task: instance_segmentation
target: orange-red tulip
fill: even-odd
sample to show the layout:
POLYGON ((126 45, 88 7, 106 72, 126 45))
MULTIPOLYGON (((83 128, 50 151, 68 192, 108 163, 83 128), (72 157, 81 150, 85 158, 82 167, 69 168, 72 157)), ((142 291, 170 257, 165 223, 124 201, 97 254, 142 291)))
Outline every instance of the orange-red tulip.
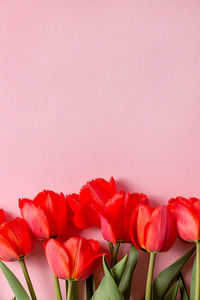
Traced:
POLYGON ((195 300, 200 300, 200 284, 199 286, 200 278, 200 199, 194 198, 186 199, 182 197, 178 197, 174 199, 173 198, 169 200, 168 206, 171 211, 176 219, 176 223, 178 234, 182 239, 187 241, 196 243, 196 271, 195 276, 196 280, 195 287, 195 300))
POLYGON ((21 218, 16 218, 16 219, 6 222, 1 225, 0 226, 0 259, 10 262, 12 261, 19 260, 26 256, 32 251, 33 247, 33 241, 27 224, 26 221, 21 218))
POLYGON ((74 222, 77 227, 81 228, 85 228, 95 226, 100 226, 100 221, 99 214, 103 209, 108 200, 112 198, 116 193, 116 186, 115 181, 113 177, 111 177, 109 182, 101 178, 96 179, 88 182, 82 187, 79 194, 72 194, 67 197, 68 202, 74 213, 74 222))
POLYGON ((148 205, 140 204, 132 220, 130 228, 130 232, 132 241, 136 248, 150 252, 163 252, 167 251, 171 248, 175 241, 176 237, 176 230, 175 221, 169 209, 165 206, 158 206, 153 209, 148 205))
POLYGON ((134 193, 130 194, 123 192, 118 192, 114 197, 107 201, 102 212, 100 217, 102 234, 105 239, 115 244, 117 242, 127 242, 127 243, 131 242, 130 234, 129 229, 131 220, 136 210, 141 203, 147 204, 149 203, 146 195, 134 193))
POLYGON ((63 194, 58 194, 52 191, 45 190, 38 194, 33 201, 27 199, 23 199, 19 200, 19 205, 21 212, 22 217, 26 220, 31 230, 37 239, 45 240, 46 239, 58 237, 64 235, 68 229, 68 214, 67 203, 66 199, 63 194))
POLYGON ((56 276, 59 278, 71 280, 84 280, 90 276, 101 261, 101 257, 106 253, 100 253, 100 246, 98 241, 92 240, 88 240, 84 238, 77 237, 73 237, 62 244, 56 240, 52 239, 45 243, 45 252, 48 264, 56 276))
POLYGON ((200 200, 196 198, 194 198, 186 199, 182 197, 178 197, 174 199, 173 198, 169 200, 168 208, 169 206, 169 208, 172 212, 176 220, 176 222, 178 234, 182 239, 191 242, 197 242, 200 238, 200 200))

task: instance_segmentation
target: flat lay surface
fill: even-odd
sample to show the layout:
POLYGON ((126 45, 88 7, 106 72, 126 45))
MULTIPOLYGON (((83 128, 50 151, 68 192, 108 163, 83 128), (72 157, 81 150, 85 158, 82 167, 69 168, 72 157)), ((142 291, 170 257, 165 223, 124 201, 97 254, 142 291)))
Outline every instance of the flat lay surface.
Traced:
MULTIPOLYGON (((108 179, 113 175, 119 187, 131 192, 141 192, 146 193, 152 205, 167 204, 169 198, 181 195, 187 197, 192 196, 200 198, 200 133, 199 129, 200 93, 200 34, 199 1, 190 0, 164 1, 153 0, 115 1, 80 0, 72 1, 21 1, 1 0, 0 5, 0 136, 1 140, 0 155, 0 206, 13 217, 20 214, 18 198, 33 198, 44 189, 49 189, 66 194, 77 192, 87 180, 99 177, 108 179)), ((33 254, 26 260, 38 298, 53 300, 55 296, 51 273, 45 260, 40 245, 36 244, 33 254)), ((164 256, 158 254, 155 275, 192 247, 188 243, 177 240, 175 246, 164 256)), ((140 260, 144 260, 143 269, 137 269, 134 275, 135 285, 133 292, 134 299, 141 299, 145 284, 138 275, 147 273, 148 257, 140 253, 140 260)), ((13 294, 4 278, 0 273, 0 285, 4 287, 1 291, 0 299, 11 299, 13 294)), ((24 283, 18 264, 14 262, 7 264, 24 283)), ((102 240, 101 233, 95 230, 85 230, 87 236, 102 240)), ((188 266, 185 270, 186 279, 189 283, 190 271, 188 266)))

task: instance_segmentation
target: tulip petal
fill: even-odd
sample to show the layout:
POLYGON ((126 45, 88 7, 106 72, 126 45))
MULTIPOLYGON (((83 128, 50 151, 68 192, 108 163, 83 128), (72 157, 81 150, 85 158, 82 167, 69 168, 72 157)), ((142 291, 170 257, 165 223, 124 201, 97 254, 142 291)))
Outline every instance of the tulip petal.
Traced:
POLYGON ((189 200, 191 204, 191 207, 194 209, 198 216, 198 217, 200 221, 200 200, 196 198, 190 198, 189 200))
POLYGON ((19 205, 21 212, 22 217, 25 219, 31 229, 31 230, 38 239, 48 239, 50 236, 49 230, 49 226, 47 218, 44 212, 39 208, 35 206, 33 202, 27 199, 21 199, 23 200, 19 200, 19 205))
POLYGON ((5 213, 3 209, 0 209, 0 226, 5 220, 5 213))
MULTIPOLYGON (((125 202, 124 197, 125 199, 125 192, 119 192, 113 196, 105 205, 103 213, 103 217, 101 219, 101 225, 102 233, 105 239, 106 233, 111 235, 110 237, 116 244, 116 240, 120 240, 125 239, 124 234, 124 219, 126 218, 124 206, 125 202), (121 220, 121 223, 119 227, 119 224, 119 220, 121 220)), ((108 239, 108 234, 106 239, 107 239, 111 241, 112 240, 108 239)))
MULTIPOLYGON (((133 216, 136 212, 137 209, 139 205, 145 204, 148 205, 149 203, 147 196, 145 194, 131 193, 132 194, 127 193, 124 199, 123 216, 123 240, 126 242, 130 243, 131 241, 130 232, 129 227, 130 229, 130 224, 133 216)), ((119 218, 118 220, 120 220, 120 215, 119 218)))
POLYGON ((73 212, 74 212, 78 209, 79 209, 81 204, 80 203, 80 198, 79 194, 76 194, 74 193, 70 195, 67 195, 67 201, 69 205, 73 212))
POLYGON ((137 238, 139 242, 141 248, 147 249, 146 248, 145 244, 146 238, 146 233, 145 228, 148 223, 149 222, 151 217, 152 209, 150 206, 141 204, 138 208, 137 226, 137 238))
POLYGON ((198 214, 189 202, 186 200, 181 199, 181 197, 177 197, 179 198, 169 200, 169 204, 168 206, 174 216, 176 220, 176 223, 179 236, 183 239, 187 241, 193 242, 198 240, 199 238, 199 230, 200 224, 198 216, 198 214))
POLYGON ((15 219, 10 221, 0 226, 0 232, 1 236, 4 236, 10 244, 13 250, 17 253, 18 257, 25 256, 29 254, 32 250, 33 248, 33 244, 31 235, 27 224, 26 221, 21 218, 17 218, 15 219))
MULTIPOLYGON (((139 204, 147 204, 149 203, 146 195, 134 193, 130 194, 120 191, 113 196, 110 200, 108 200, 104 207, 103 216, 101 223, 103 222, 106 227, 106 231, 112 233, 113 238, 115 235, 115 240, 121 240, 119 241, 129 242, 131 241, 129 231, 130 222, 134 213, 137 208, 139 204), (121 220, 121 223, 119 227, 119 220, 121 220), (108 228, 112 226, 112 230, 108 228)), ((104 231, 104 237, 106 236, 104 231)), ((103 230, 102 226, 101 227, 103 230)))
POLYGON ((103 255, 107 256, 109 254, 107 253, 101 253, 95 256, 96 257, 91 258, 85 266, 80 272, 76 273, 76 275, 79 281, 80 280, 84 280, 88 278, 95 270, 98 266, 100 263, 101 265, 102 257, 103 255))
POLYGON ((141 250, 141 248, 138 238, 137 226, 138 212, 138 208, 135 213, 132 217, 130 224, 130 229, 129 229, 131 240, 134 246, 139 250, 141 250))
POLYGON ((52 191, 46 190, 44 190, 44 191, 38 194, 33 201, 35 205, 39 208, 44 212, 46 216, 48 221, 50 234, 51 236, 49 237, 54 237, 58 235, 62 235, 66 233, 67 227, 67 201, 63 194, 58 194, 52 191))
POLYGON ((124 203, 124 235, 125 239, 123 239, 127 242, 131 242, 130 233, 130 229, 129 231, 131 221, 133 217, 134 213, 135 214, 138 207, 143 204, 145 205, 149 205, 149 201, 146 195, 144 194, 133 193, 131 194, 126 194, 125 200, 124 203))
POLYGON ((98 249, 96 245, 95 247, 93 242, 91 245, 91 240, 87 240, 83 238, 75 237, 73 237, 66 241, 63 245, 64 248, 70 257, 72 262, 73 268, 71 274, 72 278, 77 280, 80 277, 84 276, 83 272, 85 267, 90 260, 94 258, 93 257, 97 255, 97 251, 98 249))
POLYGON ((198 241, 199 237, 199 220, 196 214, 189 209, 185 206, 182 205, 179 211, 179 213, 177 219, 177 228, 179 236, 183 239, 189 241, 198 241))
POLYGON ((109 181, 110 185, 111 183, 112 188, 115 193, 117 192, 116 186, 116 182, 114 178, 113 177, 112 175, 109 181))
POLYGON ((112 243, 116 244, 117 240, 116 239, 115 233, 112 228, 111 224, 109 223, 107 219, 102 216, 100 216, 101 228, 102 235, 104 239, 111 242, 112 243))
POLYGON ((150 220, 146 226, 145 231, 145 235, 146 239, 145 244, 146 244, 146 248, 148 251, 155 252, 165 251, 169 250, 175 241, 176 236, 176 232, 174 220, 173 219, 169 212, 167 207, 163 206, 157 206, 153 211, 150 220))
MULTIPOLYGON (((135 212, 138 207, 139 204, 148 204, 148 200, 146 196, 147 195, 134 193, 130 194, 120 191, 112 198, 105 204, 103 215, 109 225, 106 226, 106 231, 111 233, 109 226, 112 227, 112 231, 112 235, 115 236, 115 240, 127 242, 131 242, 130 234, 129 229, 132 216, 135 212), (119 219, 120 221, 120 227, 119 224, 119 219)), ((104 235, 105 237, 105 233, 104 231, 104 235)))
POLYGON ((11 262, 19 259, 19 256, 17 252, 13 249, 11 244, 6 240, 4 236, 0 235, 0 259, 4 260, 5 261, 11 262))
POLYGON ((80 204, 80 196, 77 194, 67 195, 67 201, 74 214, 73 220, 75 225, 79 228, 87 228, 95 226, 100 226, 99 217, 99 213, 97 213, 95 209, 89 204, 85 203, 80 204))
POLYGON ((87 184, 83 186, 80 192, 80 198, 81 202, 85 202, 92 204, 96 203, 95 204, 98 209, 101 209, 108 200, 113 197, 116 192, 116 188, 114 184, 112 179, 111 178, 111 183, 101 178, 97 178, 99 179, 92 180, 88 182, 87 183, 87 184))
POLYGON ((80 208, 76 210, 73 220, 75 224, 78 228, 89 228, 95 226, 99 227, 100 225, 99 213, 97 212, 96 208, 86 203, 84 203, 79 207, 80 208))
POLYGON ((70 258, 69 256, 63 247, 59 242, 54 239, 51 239, 45 243, 45 252, 47 261, 50 267, 54 273, 58 278, 67 279, 71 278, 71 267, 72 267, 70 258))
POLYGON ((168 208, 168 224, 167 226, 165 238, 162 250, 162 252, 165 252, 169 250, 173 245, 176 239, 177 233, 176 225, 175 220, 170 210, 168 208))
POLYGON ((95 226, 100 226, 99 212, 100 214, 104 207, 104 205, 109 199, 113 197, 116 192, 116 185, 115 181, 113 177, 111 177, 109 182, 101 178, 96 179, 88 182, 81 188, 80 195, 74 194, 67 196, 67 200, 70 206, 74 213, 74 222, 77 227, 82 228, 87 228, 95 226))

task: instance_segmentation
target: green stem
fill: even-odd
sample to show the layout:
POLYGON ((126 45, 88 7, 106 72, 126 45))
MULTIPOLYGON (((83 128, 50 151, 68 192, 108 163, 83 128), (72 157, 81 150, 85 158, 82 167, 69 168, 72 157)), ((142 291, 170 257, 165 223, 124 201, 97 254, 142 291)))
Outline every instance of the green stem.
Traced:
POLYGON ((150 258, 148 272, 146 286, 145 300, 151 300, 151 290, 153 274, 155 261, 156 255, 156 253, 152 252, 150 254, 150 258))
POLYGON ((112 243, 108 241, 108 245, 110 250, 111 255, 112 255, 114 247, 112 243))
POLYGON ((69 279, 68 282, 68 287, 67 300, 71 300, 72 288, 72 280, 69 279))
POLYGON ((68 293, 68 280, 65 279, 65 287, 66 297, 68 293))
POLYGON ((200 298, 200 243, 198 240, 196 243, 196 274, 195 291, 195 300, 199 300, 200 298))
POLYGON ((110 267, 112 268, 117 262, 117 257, 120 245, 120 242, 117 242, 114 246, 112 254, 111 264, 110 267))
POLYGON ((59 281, 55 274, 53 274, 54 284, 55 287, 57 300, 62 300, 62 294, 61 293, 59 281))
POLYGON ((29 290, 32 300, 37 300, 35 292, 30 278, 27 268, 25 263, 24 258, 22 258, 19 260, 24 276, 29 290))

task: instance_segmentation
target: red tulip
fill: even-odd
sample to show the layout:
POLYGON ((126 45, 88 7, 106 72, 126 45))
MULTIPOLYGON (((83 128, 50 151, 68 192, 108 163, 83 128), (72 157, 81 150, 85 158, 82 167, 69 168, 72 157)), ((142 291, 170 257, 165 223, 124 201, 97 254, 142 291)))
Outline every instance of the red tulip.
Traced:
POLYGON ((170 199, 169 202, 168 206, 169 208, 172 212, 176 220, 176 222, 178 234, 182 239, 191 242, 197 242, 200 238, 200 200, 195 198, 186 199, 182 197, 178 197, 174 199, 170 199))
POLYGON ((84 238, 77 237, 73 237, 62 244, 56 240, 52 239, 45 243, 45 252, 48 264, 54 273, 58 278, 74 280, 84 280, 90 276, 101 261, 101 257, 106 253, 100 253, 99 249, 100 247, 99 242, 94 240, 88 240, 84 238))
POLYGON ((26 256, 32 251, 33 247, 33 243, 31 235, 27 224, 26 221, 21 218, 16 218, 16 219, 6 222, 1 225, 0 226, 0 259, 10 262, 12 261, 19 260, 26 256))
POLYGON ((31 230, 37 239, 41 239, 42 240, 52 238, 66 234, 68 227, 68 215, 67 203, 66 199, 63 194, 57 194, 52 191, 48 191, 44 190, 44 191, 38 194, 33 201, 26 199, 19 200, 19 205, 21 212, 22 217, 26 220, 31 230))
POLYGON ((96 179, 88 182, 81 189, 80 194, 74 194, 67 196, 68 202, 74 213, 74 222, 78 228, 85 228, 95 226, 100 226, 99 212, 102 212, 103 209, 108 200, 112 198, 116 193, 116 186, 115 181, 113 177, 111 177, 109 182, 101 178, 96 179))
POLYGON ((130 232, 132 241, 136 248, 150 252, 163 252, 167 251, 171 248, 175 241, 176 237, 176 228, 174 219, 169 209, 165 206, 158 206, 153 209, 148 205, 140 204, 132 220, 130 228, 130 232))
POLYGON ((130 234, 129 229, 131 220, 136 210, 141 203, 148 204, 148 200, 145 194, 138 194, 136 193, 130 194, 123 192, 118 192, 114 197, 107 201, 105 205, 102 213, 100 218, 101 222, 101 229, 103 237, 107 240, 115 244, 117 241, 122 242, 127 242, 127 243, 131 242, 130 234))

